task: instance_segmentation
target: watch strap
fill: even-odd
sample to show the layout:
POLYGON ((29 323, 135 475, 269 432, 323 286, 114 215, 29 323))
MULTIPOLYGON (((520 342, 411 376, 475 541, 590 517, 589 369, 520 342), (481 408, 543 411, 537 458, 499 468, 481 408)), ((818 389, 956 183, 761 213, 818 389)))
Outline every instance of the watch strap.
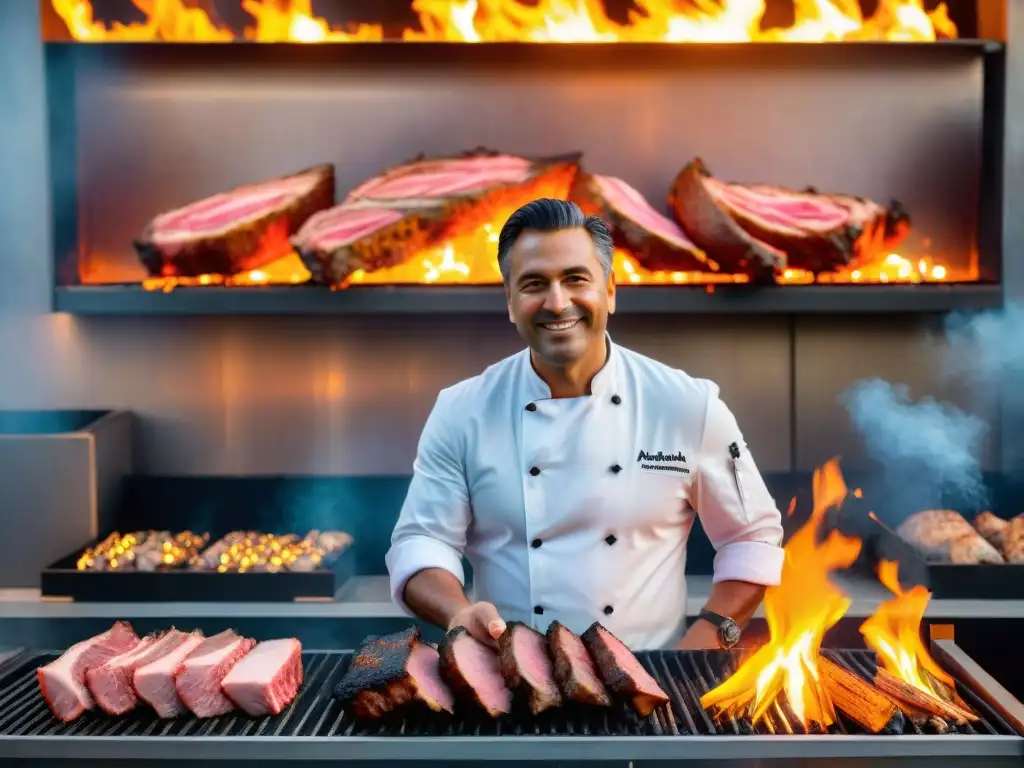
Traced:
POLYGON ((706 609, 702 609, 699 614, 698 618, 706 620, 720 628, 725 624, 732 621, 731 619, 715 612, 706 609))
POLYGON ((732 619, 707 609, 702 609, 698 618, 703 619, 716 626, 720 648, 729 649, 734 647, 738 642, 740 638, 741 632, 739 625, 732 619))

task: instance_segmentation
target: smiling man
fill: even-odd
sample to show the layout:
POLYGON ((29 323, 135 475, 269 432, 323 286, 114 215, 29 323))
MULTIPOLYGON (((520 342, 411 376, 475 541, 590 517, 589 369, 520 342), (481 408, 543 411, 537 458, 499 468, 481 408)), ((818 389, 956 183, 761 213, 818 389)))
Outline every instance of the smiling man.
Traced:
POLYGON ((464 625, 475 637, 493 645, 509 620, 524 621, 542 632, 556 619, 578 633, 598 619, 633 649, 731 647, 760 602, 766 585, 778 584, 783 560, 781 516, 755 465, 732 413, 719 397, 718 386, 614 344, 605 329, 616 300, 610 233, 604 221, 563 200, 541 199, 528 204, 511 215, 499 235, 498 254, 511 319, 529 348, 440 393, 420 438, 412 481, 386 556, 394 601, 408 613, 446 629, 464 625), (699 618, 687 629, 685 569, 686 542, 696 514, 716 549, 714 585, 699 618), (464 555, 473 568, 472 596, 465 595, 464 555))

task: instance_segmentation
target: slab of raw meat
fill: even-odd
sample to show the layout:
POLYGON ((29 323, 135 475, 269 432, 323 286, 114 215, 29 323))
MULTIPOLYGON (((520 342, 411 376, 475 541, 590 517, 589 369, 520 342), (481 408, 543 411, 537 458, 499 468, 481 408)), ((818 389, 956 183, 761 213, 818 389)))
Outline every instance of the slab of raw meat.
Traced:
POLYGON ((95 703, 85 683, 86 674, 91 669, 101 665, 138 645, 139 639, 127 622, 117 622, 109 630, 74 645, 57 659, 37 670, 37 678, 41 693, 55 717, 63 721, 74 720, 87 710, 92 709, 95 703))
POLYGON ((578 204, 585 213, 599 215, 607 221, 611 229, 615 246, 625 251, 643 268, 652 271, 687 272, 691 271, 714 272, 722 270, 720 265, 713 261, 689 239, 678 224, 654 208, 637 190, 620 178, 578 172, 569 198, 578 204))
POLYGON ((512 621, 508 623, 505 631, 498 640, 500 669, 509 688, 516 694, 523 696, 533 714, 538 714, 552 707, 562 706, 561 692, 555 678, 546 640, 543 635, 524 623, 512 621))
POLYGON ((361 645, 333 694, 335 698, 351 704, 354 713, 360 717, 378 718, 415 700, 434 711, 454 712, 454 696, 440 676, 438 651, 433 647, 420 641, 420 626, 414 626, 401 632, 374 638, 367 638, 361 645))
POLYGON ((630 699, 637 712, 644 717, 652 713, 657 706, 668 703, 669 698, 655 680, 636 658, 627 646, 599 623, 597 621, 582 634, 581 638, 596 667, 609 691, 618 696, 630 699))
POLYGON ((230 275, 249 271, 287 255, 291 249, 289 239, 315 213, 334 205, 334 167, 324 164, 283 177, 243 186, 192 203, 184 207, 161 214, 148 223, 134 244, 140 259, 151 275, 160 277, 195 276, 206 274, 230 275))
POLYGON ((554 621, 548 628, 547 639, 550 656, 553 661, 553 674, 565 698, 581 703, 599 706, 610 706, 612 701, 604 685, 582 640, 560 622, 554 621))
POLYGON ((294 700, 303 681, 302 644, 294 638, 272 640, 259 643, 229 671, 221 683, 221 689, 237 706, 251 716, 256 717, 278 714, 294 700))
POLYGON ((824 194, 812 189, 799 191, 766 184, 743 184, 723 182, 713 177, 701 159, 697 158, 685 167, 676 178, 669 199, 672 210, 687 235, 713 258, 731 270, 737 265, 754 279, 765 280, 777 276, 787 267, 807 270, 815 273, 831 271, 858 261, 865 261, 899 245, 909 232, 910 219, 900 203, 893 201, 888 208, 868 199, 845 194, 824 194))
POLYGON ((442 678, 457 696, 481 709, 493 718, 511 712, 512 693, 507 686, 501 672, 497 655, 488 647, 474 638, 464 627, 457 627, 446 633, 440 647, 440 670, 442 678))
POLYGON ((204 642, 203 633, 198 632, 182 633, 184 637, 181 643, 161 657, 135 668, 133 679, 133 686, 140 699, 150 706, 160 718, 173 718, 185 713, 187 709, 181 701, 175 687, 175 676, 185 659, 204 642))
POLYGON ((369 272, 398 265, 425 250, 439 246, 489 225, 499 227, 516 208, 539 197, 566 198, 579 167, 579 155, 530 159, 479 148, 458 156, 429 158, 422 157, 390 169, 365 182, 350 193, 340 205, 312 216, 293 239, 293 244, 316 281, 337 286, 343 285, 358 270, 369 272))
POLYGON ((197 717, 213 717, 226 714, 234 709, 233 702, 221 691, 221 683, 232 667, 256 645, 255 640, 242 637, 229 629, 205 640, 182 663, 175 678, 175 687, 181 701, 197 717))

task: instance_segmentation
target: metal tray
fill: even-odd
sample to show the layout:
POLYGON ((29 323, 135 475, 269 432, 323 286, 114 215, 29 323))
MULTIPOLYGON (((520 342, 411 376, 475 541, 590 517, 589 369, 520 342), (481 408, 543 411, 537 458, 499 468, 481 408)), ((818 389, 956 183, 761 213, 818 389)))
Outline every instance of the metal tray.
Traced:
POLYGON ((351 544, 314 571, 269 573, 263 572, 227 573, 188 570, 181 568, 150 572, 134 571, 81 571, 76 568, 76 561, 90 544, 50 565, 41 574, 41 595, 50 598, 67 598, 79 602, 280 602, 310 600, 331 600, 354 573, 355 560, 351 544))

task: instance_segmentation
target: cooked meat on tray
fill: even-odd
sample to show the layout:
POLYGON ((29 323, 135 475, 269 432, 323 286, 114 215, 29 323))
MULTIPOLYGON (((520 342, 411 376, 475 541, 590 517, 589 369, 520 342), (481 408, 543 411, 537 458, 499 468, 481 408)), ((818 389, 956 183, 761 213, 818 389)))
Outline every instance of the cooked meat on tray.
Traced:
POLYGON ((1003 552, 1007 562, 1015 564, 1024 564, 1024 514, 1011 520, 1006 536, 1005 544, 1003 552))
POLYGON ((117 622, 109 630, 74 645, 57 659, 37 670, 37 678, 41 693, 56 718, 65 721, 73 720, 94 707, 95 703, 86 685, 85 679, 88 671, 103 664, 138 645, 140 640, 127 622, 117 622))
POLYGON ((440 676, 438 650, 420 641, 420 627, 415 625, 406 630, 381 637, 367 638, 355 654, 346 672, 334 689, 333 696, 344 702, 350 702, 354 713, 365 718, 378 718, 413 701, 417 701, 434 711, 454 712, 454 696, 440 676))
POLYGON ((598 706, 610 706, 612 701, 582 640, 570 630, 559 622, 555 621, 551 623, 547 631, 548 646, 553 665, 554 676, 565 698, 576 702, 598 706))
POLYGON ((608 690, 618 696, 630 699, 634 707, 640 715, 646 717, 658 706, 669 702, 669 698, 650 674, 636 658, 626 645, 599 623, 595 622, 580 636, 601 675, 608 690))
POLYGON ((502 674, 497 656, 490 648, 474 638, 464 627, 457 627, 446 633, 440 647, 440 674, 458 698, 494 717, 511 712, 512 695, 502 674))
POLYGON ((287 254, 289 250, 289 239, 313 214, 334 205, 334 167, 324 164, 283 177, 235 188, 161 214, 147 224, 134 244, 140 259, 151 275, 160 277, 195 276, 206 274, 233 275, 258 268, 287 254))
POLYGON ((216 541, 200 553, 188 566, 193 570, 246 573, 253 572, 309 571, 319 568, 324 560, 332 558, 350 545, 354 539, 343 531, 323 531, 313 530, 304 537, 294 534, 276 534, 254 531, 234 531, 216 541))
POLYGON ((222 682, 234 665, 256 645, 256 640, 245 638, 230 630, 226 630, 205 640, 183 662, 175 678, 175 686, 179 697, 186 707, 199 718, 212 717, 226 714, 234 709, 234 704, 224 693, 221 687, 222 682))
POLYGON ((279 714, 293 701, 302 683, 303 675, 301 643, 295 637, 261 642, 232 667, 221 683, 222 691, 241 709, 251 716, 256 717, 279 714))
POLYGON ((911 515, 896 530, 899 536, 918 549, 927 562, 961 564, 1003 563, 1005 558, 959 513, 952 510, 926 510, 911 515))
POLYGON ((187 709, 179 697, 175 685, 175 677, 185 659, 202 644, 205 638, 201 632, 185 633, 179 644, 160 657, 136 668, 132 680, 133 686, 139 698, 151 707, 159 717, 167 719, 176 717, 185 713, 187 709))
POLYGON ((820 193, 812 189, 800 191, 764 184, 744 184, 724 182, 713 177, 701 159, 697 157, 678 174, 670 193, 670 206, 686 234, 712 258, 732 268, 734 264, 744 264, 741 272, 766 279, 788 267, 819 273, 831 271, 858 261, 869 259, 901 243, 909 231, 909 217, 898 202, 892 202, 888 208, 870 200, 849 195, 820 193))
POLYGON ((509 622, 498 641, 500 670, 508 687, 517 695, 522 696, 533 714, 538 714, 550 708, 562 706, 562 695, 554 674, 545 636, 529 626, 520 622, 509 622))
POLYGON ((260 645, 229 630, 205 640, 200 632, 185 632, 173 629, 139 639, 128 623, 118 621, 109 630, 72 646, 61 657, 37 670, 40 692, 56 718, 70 722, 97 705, 108 715, 117 716, 133 710, 141 701, 150 706, 160 718, 172 718, 190 711, 198 717, 213 717, 233 711, 236 705, 252 716, 281 713, 296 697, 303 680, 301 646, 295 638, 264 641, 260 645))
MULTIPOLYGON (((586 213, 602 216, 611 226, 615 246, 627 252, 643 268, 652 271, 719 271, 720 266, 713 261, 687 237, 679 225, 654 208, 638 191, 619 178, 581 172, 577 176, 569 197, 586 213)), ((734 267, 738 272, 742 265, 723 263, 724 272, 734 267)))
POLYGON ((1006 544, 1006 538, 1010 528, 1010 521, 999 517, 990 511, 983 511, 976 516, 973 522, 976 529, 991 545, 1000 551, 1004 551, 1006 544))
POLYGON ((356 270, 373 271, 400 264, 420 252, 475 232, 537 197, 566 198, 579 166, 579 155, 536 159, 530 159, 479 148, 457 156, 429 158, 421 157, 382 172, 354 189, 340 205, 312 216, 293 239, 293 244, 315 281, 335 286, 344 284, 356 270))
POLYGON ((88 548, 79 556, 76 566, 79 571, 118 571, 133 570, 151 572, 179 567, 194 560, 198 552, 209 542, 209 534, 196 534, 188 530, 175 534, 169 531, 136 531, 122 535, 118 532, 113 532, 95 546, 88 548))

